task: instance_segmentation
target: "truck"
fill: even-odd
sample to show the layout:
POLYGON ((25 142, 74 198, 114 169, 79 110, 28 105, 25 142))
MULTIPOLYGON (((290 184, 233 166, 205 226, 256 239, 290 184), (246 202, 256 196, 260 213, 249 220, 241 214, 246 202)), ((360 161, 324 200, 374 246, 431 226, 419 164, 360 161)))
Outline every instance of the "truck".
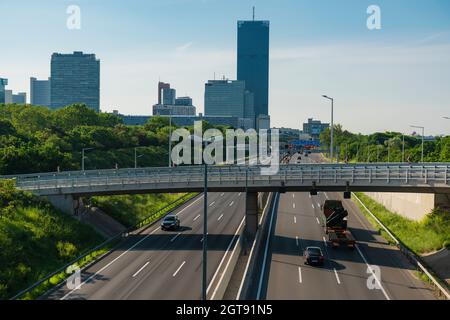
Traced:
POLYGON ((322 206, 323 212, 325 219, 324 228, 325 226, 325 232, 328 236, 328 240, 331 244, 333 248, 337 248, 342 245, 347 247, 352 250, 355 248, 355 240, 353 236, 347 227, 347 219, 348 213, 343 206, 342 201, 338 200, 326 200, 322 206))

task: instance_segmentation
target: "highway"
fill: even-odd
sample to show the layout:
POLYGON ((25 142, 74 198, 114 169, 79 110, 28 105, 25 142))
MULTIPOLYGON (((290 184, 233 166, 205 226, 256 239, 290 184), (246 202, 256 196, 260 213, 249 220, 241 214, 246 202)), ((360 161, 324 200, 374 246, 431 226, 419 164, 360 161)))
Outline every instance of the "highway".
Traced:
MULTIPOLYGON (((145 300, 150 299, 169 300, 196 300, 201 298, 202 254, 203 210, 203 196, 199 196, 173 212, 180 217, 182 228, 178 231, 160 231, 159 222, 138 235, 130 235, 128 240, 108 255, 82 272, 81 287, 77 290, 69 290, 65 284, 45 298, 49 299, 132 300, 145 300)), ((208 193, 209 208, 208 217, 208 284, 212 280, 221 262, 226 263, 224 256, 239 226, 243 223, 245 203, 245 193, 208 193)), ((208 292, 209 294, 215 289, 211 287, 208 292)))
MULTIPOLYGON (((290 193, 280 194, 277 211, 273 218, 271 234, 267 241, 267 259, 261 263, 266 264, 256 287, 252 289, 254 297, 262 299, 315 300, 321 299, 368 300, 397 300, 434 299, 432 291, 413 274, 413 268, 399 250, 390 246, 374 229, 355 204, 350 200, 343 200, 341 193, 330 192, 326 193, 321 192, 316 196, 311 196, 307 193, 290 193), (349 229, 357 240, 357 249, 352 251, 344 247, 333 249, 326 244, 320 207, 326 199, 341 199, 349 213, 348 220, 349 229), (326 257, 325 267, 312 267, 304 264, 303 251, 308 246, 320 246, 326 257), (375 277, 368 270, 369 263, 380 267, 380 275, 375 277), (367 284, 370 276, 370 283, 371 290, 367 284)), ((301 163, 319 161, 319 155, 312 154, 308 157, 302 157, 301 163)), ((290 160, 297 163, 297 154, 290 160)))

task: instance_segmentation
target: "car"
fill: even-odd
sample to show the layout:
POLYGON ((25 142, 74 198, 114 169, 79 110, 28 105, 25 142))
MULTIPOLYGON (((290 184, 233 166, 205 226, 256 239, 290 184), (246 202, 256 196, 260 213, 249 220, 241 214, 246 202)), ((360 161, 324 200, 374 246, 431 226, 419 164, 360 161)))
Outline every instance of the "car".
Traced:
POLYGON ((161 230, 176 230, 180 228, 180 219, 175 215, 167 215, 163 220, 161 224, 161 230))
POLYGON ((320 247, 307 247, 304 252, 305 264, 310 265, 314 265, 323 266, 325 261, 325 258, 320 247))

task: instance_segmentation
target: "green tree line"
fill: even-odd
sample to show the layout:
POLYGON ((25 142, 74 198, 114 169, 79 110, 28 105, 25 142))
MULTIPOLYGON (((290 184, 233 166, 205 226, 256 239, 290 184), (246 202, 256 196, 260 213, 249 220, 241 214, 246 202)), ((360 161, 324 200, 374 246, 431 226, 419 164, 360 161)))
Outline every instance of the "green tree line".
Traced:
MULTIPOLYGON (((340 160, 345 162, 346 158, 349 162, 403 162, 420 162, 422 154, 422 138, 418 136, 403 135, 402 133, 394 132, 374 133, 369 135, 357 134, 344 130, 341 125, 334 125, 334 145, 340 160), (404 139, 404 149, 403 146, 403 137, 404 139)), ((438 137, 433 141, 424 141, 424 162, 450 162, 450 136, 444 137, 438 137)), ((325 149, 329 149, 330 143, 330 129, 325 129, 320 136, 320 141, 325 149)))

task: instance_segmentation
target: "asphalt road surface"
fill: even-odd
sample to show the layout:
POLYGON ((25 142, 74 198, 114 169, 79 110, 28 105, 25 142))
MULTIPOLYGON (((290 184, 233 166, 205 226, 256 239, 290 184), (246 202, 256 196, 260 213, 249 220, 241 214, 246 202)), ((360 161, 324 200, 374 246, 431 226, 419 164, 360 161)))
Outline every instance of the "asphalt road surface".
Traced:
MULTIPOLYGON (((274 216, 268 248, 265 272, 260 279, 256 294, 262 299, 314 300, 323 299, 365 300, 402 299, 435 299, 432 291, 413 274, 413 267, 399 251, 388 244, 374 229, 355 204, 350 200, 343 200, 341 193, 328 192, 324 193, 320 192, 317 196, 311 196, 307 193, 286 193, 280 195, 276 215, 274 216), (320 206, 327 199, 340 199, 349 213, 348 220, 349 229, 357 241, 357 249, 352 251, 345 247, 334 249, 327 245, 320 206), (321 246, 326 258, 324 267, 313 267, 304 264, 303 251, 308 246, 321 246), (379 266, 380 273, 376 268, 368 269, 369 265, 379 266)), ((313 154, 308 157, 302 156, 301 162, 306 163, 319 161, 319 156, 313 154)), ((297 162, 297 154, 290 161, 297 162)))
MULTIPOLYGON (((161 231, 159 223, 149 228, 139 235, 131 235, 127 241, 103 259, 82 272, 81 287, 76 290, 71 290, 65 285, 49 295, 48 299, 132 300, 145 300, 149 299, 194 300, 201 298, 203 219, 203 196, 194 199, 175 211, 181 221, 181 229, 177 231, 161 231)), ((245 203, 245 193, 209 193, 208 198, 208 279, 208 283, 212 280, 238 228, 243 222, 245 203)))

